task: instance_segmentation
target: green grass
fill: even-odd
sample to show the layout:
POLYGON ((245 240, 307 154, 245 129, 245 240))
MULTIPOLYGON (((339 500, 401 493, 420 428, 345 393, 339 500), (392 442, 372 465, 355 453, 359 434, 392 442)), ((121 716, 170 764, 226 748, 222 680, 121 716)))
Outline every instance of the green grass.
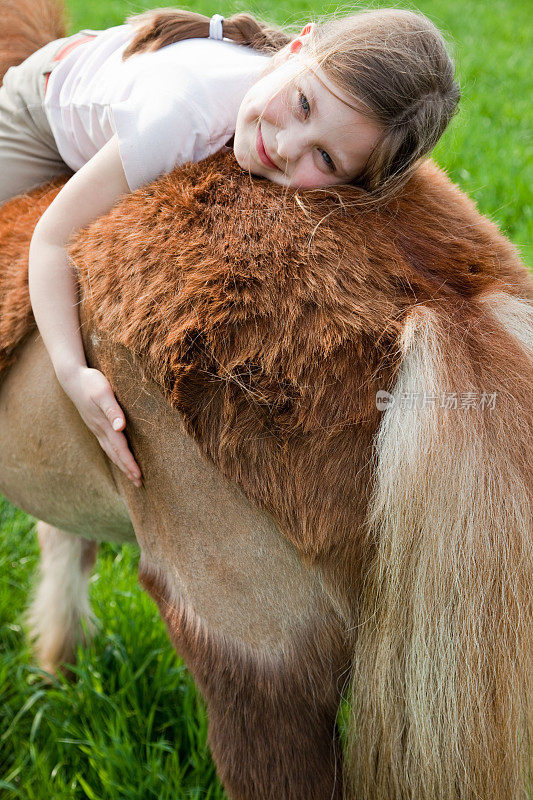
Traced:
POLYGON ((30 800, 71 800, 75 798, 145 800, 152 798, 162 800, 221 800, 224 796, 215 774, 206 745, 207 718, 204 706, 187 671, 171 647, 154 603, 140 589, 136 580, 138 548, 103 544, 89 590, 99 630, 89 648, 79 648, 75 684, 59 679, 50 687, 45 683, 43 673, 32 664, 22 625, 21 612, 26 604, 31 576, 39 558, 33 519, 0 498, 0 529, 3 533, 0 560, 0 797, 30 800))
MULTIPOLYGON (((93 609, 98 620, 98 632, 91 646, 79 652, 76 684, 59 681, 48 689, 39 670, 32 666, 21 623, 38 554, 33 519, 0 500, 0 797, 30 800, 88 800, 218 798, 224 797, 206 749, 206 711, 183 664, 174 654, 153 602, 140 590, 136 582, 137 548, 102 545, 90 588, 93 609)), ((463 95, 460 112, 433 153, 435 158, 520 249, 525 261, 532 266, 533 186, 533 113, 530 100, 532 65, 532 24, 524 0, 467 0, 429 0, 419 6, 453 41, 463 95)), ((335 6, 284 2, 259 4, 199 3, 194 8, 210 14, 249 10, 281 24, 300 22, 334 10, 335 6)), ((70 0, 71 31, 84 27, 99 28, 121 23, 127 14, 149 6, 118 0, 70 0)))

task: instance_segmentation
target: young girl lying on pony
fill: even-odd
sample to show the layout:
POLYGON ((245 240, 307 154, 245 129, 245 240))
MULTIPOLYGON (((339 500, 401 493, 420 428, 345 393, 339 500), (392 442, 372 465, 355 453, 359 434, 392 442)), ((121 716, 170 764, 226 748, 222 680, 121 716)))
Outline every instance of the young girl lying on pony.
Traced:
POLYGON ((56 175, 74 172, 35 227, 30 250, 29 283, 34 316, 60 383, 111 460, 139 487, 142 475, 124 437, 125 417, 104 374, 87 366, 79 326, 76 277, 67 255, 67 243, 77 231, 108 211, 121 196, 190 161, 198 161, 219 150, 232 148, 239 166, 251 173, 285 186, 311 188, 356 183, 373 198, 388 196, 406 181, 419 159, 431 151, 456 111, 460 92, 442 35, 426 17, 406 10, 387 9, 368 11, 308 24, 295 36, 245 14, 208 18, 194 12, 166 9, 147 12, 105 31, 87 31, 50 43, 7 73, 0 94, 0 202, 56 175))

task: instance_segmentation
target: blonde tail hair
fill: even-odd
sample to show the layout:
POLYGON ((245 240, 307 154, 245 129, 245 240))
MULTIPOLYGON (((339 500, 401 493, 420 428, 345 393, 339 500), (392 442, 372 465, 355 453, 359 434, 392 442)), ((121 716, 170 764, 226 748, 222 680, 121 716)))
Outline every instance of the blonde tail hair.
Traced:
POLYGON ((348 759, 353 795, 358 800, 526 800, 531 789, 532 691, 533 483, 533 305, 501 291, 457 311, 416 306, 406 321, 401 342, 402 366, 376 438, 374 483, 368 519, 373 554, 363 589, 352 684, 352 711, 348 759))

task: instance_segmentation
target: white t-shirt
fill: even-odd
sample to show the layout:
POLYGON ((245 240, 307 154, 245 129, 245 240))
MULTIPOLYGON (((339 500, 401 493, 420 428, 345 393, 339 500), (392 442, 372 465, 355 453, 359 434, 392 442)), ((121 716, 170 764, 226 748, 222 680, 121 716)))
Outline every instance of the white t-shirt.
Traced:
POLYGON ((125 24, 102 31, 82 31, 97 34, 96 38, 76 47, 63 59, 55 64, 49 78, 44 107, 61 157, 70 168, 77 171, 116 133, 127 182, 132 191, 181 164, 199 161, 221 149, 234 133, 238 110, 245 94, 268 64, 269 56, 226 39, 220 40, 200 38, 182 40, 153 52, 136 54, 122 62, 122 53, 136 32, 131 25, 125 24))

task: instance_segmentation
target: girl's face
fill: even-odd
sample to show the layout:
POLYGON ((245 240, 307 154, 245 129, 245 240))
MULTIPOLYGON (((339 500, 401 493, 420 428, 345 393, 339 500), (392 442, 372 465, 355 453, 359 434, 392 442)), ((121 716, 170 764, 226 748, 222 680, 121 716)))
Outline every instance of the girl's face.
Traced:
POLYGON ((346 103, 353 105, 354 101, 331 82, 316 63, 299 51, 306 36, 313 32, 314 23, 304 28, 301 35, 285 49, 272 57, 272 62, 261 78, 247 92, 239 108, 233 146, 236 159, 241 167, 278 184, 303 188, 314 188, 349 183, 360 174, 381 132, 381 128, 346 103))

